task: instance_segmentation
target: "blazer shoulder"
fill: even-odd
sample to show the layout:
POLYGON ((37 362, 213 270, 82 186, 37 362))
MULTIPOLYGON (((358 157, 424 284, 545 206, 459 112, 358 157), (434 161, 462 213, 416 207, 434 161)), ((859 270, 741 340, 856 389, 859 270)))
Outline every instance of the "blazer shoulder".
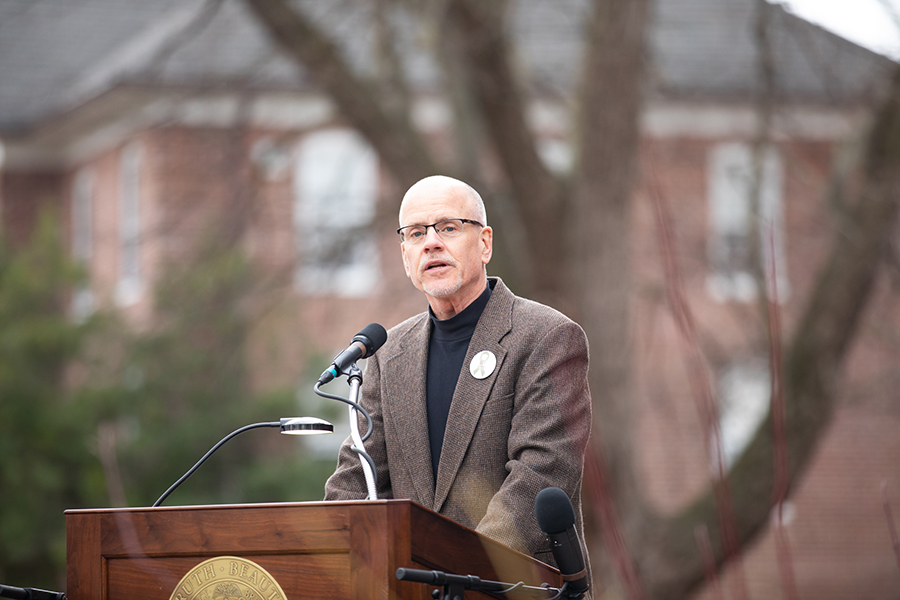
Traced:
POLYGON ((556 309, 532 300, 516 296, 510 311, 511 326, 503 343, 507 348, 534 349, 549 343, 559 345, 557 351, 588 353, 588 341, 584 330, 574 321, 556 309))
POLYGON ((428 326, 428 321, 429 317, 427 311, 413 316, 390 328, 387 333, 387 341, 384 348, 396 349, 402 346, 405 341, 422 333, 422 328, 428 326))
POLYGON ((514 322, 519 323, 533 323, 540 326, 543 330, 548 330, 561 325, 570 325, 581 329, 580 325, 557 309, 523 297, 516 296, 513 302, 512 313, 514 322))
POLYGON ((533 300, 516 295, 503 284, 502 280, 496 277, 497 281, 494 287, 494 292, 486 310, 492 319, 496 319, 505 324, 496 326, 499 331, 500 327, 506 334, 515 337, 525 337, 532 341, 540 340, 549 332, 559 327, 586 339, 583 329, 574 321, 558 310, 533 300))

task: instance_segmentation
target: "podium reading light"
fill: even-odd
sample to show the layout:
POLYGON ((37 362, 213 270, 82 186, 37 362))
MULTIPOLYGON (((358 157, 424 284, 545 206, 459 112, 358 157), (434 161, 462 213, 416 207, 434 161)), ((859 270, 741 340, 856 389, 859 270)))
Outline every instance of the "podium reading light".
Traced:
POLYGON ((280 423, 281 433, 291 435, 313 435, 333 433, 334 427, 330 422, 314 417, 300 417, 296 418, 282 418, 280 423))
POLYGON ((292 418, 282 418, 276 422, 264 422, 247 425, 234 431, 221 440, 214 446, 191 468, 162 495, 152 506, 159 507, 163 501, 201 466, 215 451, 232 438, 248 430, 265 427, 279 427, 281 433, 293 435, 306 435, 327 434, 333 432, 333 425, 325 420, 312 417, 294 417, 292 418))

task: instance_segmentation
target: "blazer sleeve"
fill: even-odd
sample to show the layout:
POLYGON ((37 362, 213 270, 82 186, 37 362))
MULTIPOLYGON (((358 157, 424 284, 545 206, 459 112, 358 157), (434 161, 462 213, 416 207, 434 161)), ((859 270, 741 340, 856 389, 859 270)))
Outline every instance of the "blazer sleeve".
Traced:
POLYGON ((580 496, 585 452, 591 428, 591 399, 588 384, 588 344, 583 330, 575 323, 567 319, 549 329, 529 351, 518 372, 510 433, 507 444, 507 475, 500 488, 489 502, 487 511, 476 527, 476 531, 554 565, 545 534, 539 529, 534 512, 534 501, 538 492, 548 486, 560 487, 573 499, 579 533, 583 537, 580 496))
MULTIPOLYGON (((377 493, 380 500, 393 498, 384 436, 383 415, 381 400, 381 372, 377 355, 368 359, 360 392, 360 403, 366 410, 372 419, 372 434, 364 443, 367 452, 375 463, 377 470, 377 493)), ((339 454, 337 468, 325 483, 325 501, 365 499, 368 495, 365 477, 358 454, 351 449, 353 442, 349 436, 342 444, 339 454)), ((364 415, 358 414, 359 434, 364 435, 368 425, 364 415)))

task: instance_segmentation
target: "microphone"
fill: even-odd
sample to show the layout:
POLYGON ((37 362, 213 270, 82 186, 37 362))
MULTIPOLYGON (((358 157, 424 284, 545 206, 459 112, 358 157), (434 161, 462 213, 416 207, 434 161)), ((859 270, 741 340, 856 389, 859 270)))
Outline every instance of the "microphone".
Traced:
POLYGON ((536 518, 542 531, 547 534, 551 544, 551 549, 565 584, 563 588, 562 596, 574 600, 580 599, 591 588, 581 548, 575 528, 575 513, 568 495, 558 487, 549 487, 540 491, 535 500, 535 508, 536 518))
POLYGON ((331 381, 346 370, 359 359, 373 355, 387 340, 387 333, 383 326, 377 323, 371 323, 353 337, 350 346, 336 356, 331 366, 321 374, 318 380, 318 384, 324 384, 331 381))
POLYGON ((66 594, 61 592, 56 592, 33 588, 20 588, 12 586, 0 585, 0 598, 8 598, 16 600, 66 600, 66 594))

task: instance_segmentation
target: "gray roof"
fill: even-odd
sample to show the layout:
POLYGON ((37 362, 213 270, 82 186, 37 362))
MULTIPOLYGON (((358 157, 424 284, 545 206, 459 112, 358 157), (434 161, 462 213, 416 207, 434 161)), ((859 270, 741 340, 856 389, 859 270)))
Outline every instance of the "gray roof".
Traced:
MULTIPOLYGON (((110 90, 121 86, 223 88, 239 85, 260 89, 301 89, 309 86, 303 71, 272 46, 265 33, 240 0, 3 0, 0 4, 0 133, 24 132, 47 119, 73 109, 110 90)), ((655 3, 650 38, 649 91, 665 97, 716 99, 724 100, 745 98, 756 90, 757 54, 754 32, 756 0, 661 0, 655 3)), ((843 103, 870 97, 872 89, 895 66, 893 62, 808 23, 772 5, 772 46, 777 65, 776 80, 782 98, 816 102, 843 103)), ((578 73, 586 0, 515 0, 510 24, 515 37, 517 63, 536 89, 565 93, 574 83, 578 73)), ((373 69, 371 46, 374 32, 370 3, 357 0, 295 0, 336 38, 353 65, 362 72, 373 69)), ((396 11, 390 16, 397 32, 395 42, 403 51, 408 77, 421 89, 434 89, 439 81, 428 48, 433 36, 409 15, 396 11)))
POLYGON ((226 86, 253 76, 264 85, 269 81, 297 81, 297 69, 286 59, 267 60, 274 52, 264 33, 240 3, 232 1, 211 3, 203 0, 64 0, 4 0, 0 5, 0 131, 22 131, 40 120, 70 109, 124 83, 206 86, 226 86))
MULTIPOLYGON (((756 29, 760 0, 664 0, 656 4, 655 24, 652 32, 654 88, 667 95, 729 97, 752 95, 758 87, 759 44, 756 29)), ((896 66, 891 60, 867 50, 787 12, 779 5, 768 5, 770 18, 770 47, 773 58, 775 86, 783 99, 833 103, 871 100, 873 90, 888 77, 896 66)))

